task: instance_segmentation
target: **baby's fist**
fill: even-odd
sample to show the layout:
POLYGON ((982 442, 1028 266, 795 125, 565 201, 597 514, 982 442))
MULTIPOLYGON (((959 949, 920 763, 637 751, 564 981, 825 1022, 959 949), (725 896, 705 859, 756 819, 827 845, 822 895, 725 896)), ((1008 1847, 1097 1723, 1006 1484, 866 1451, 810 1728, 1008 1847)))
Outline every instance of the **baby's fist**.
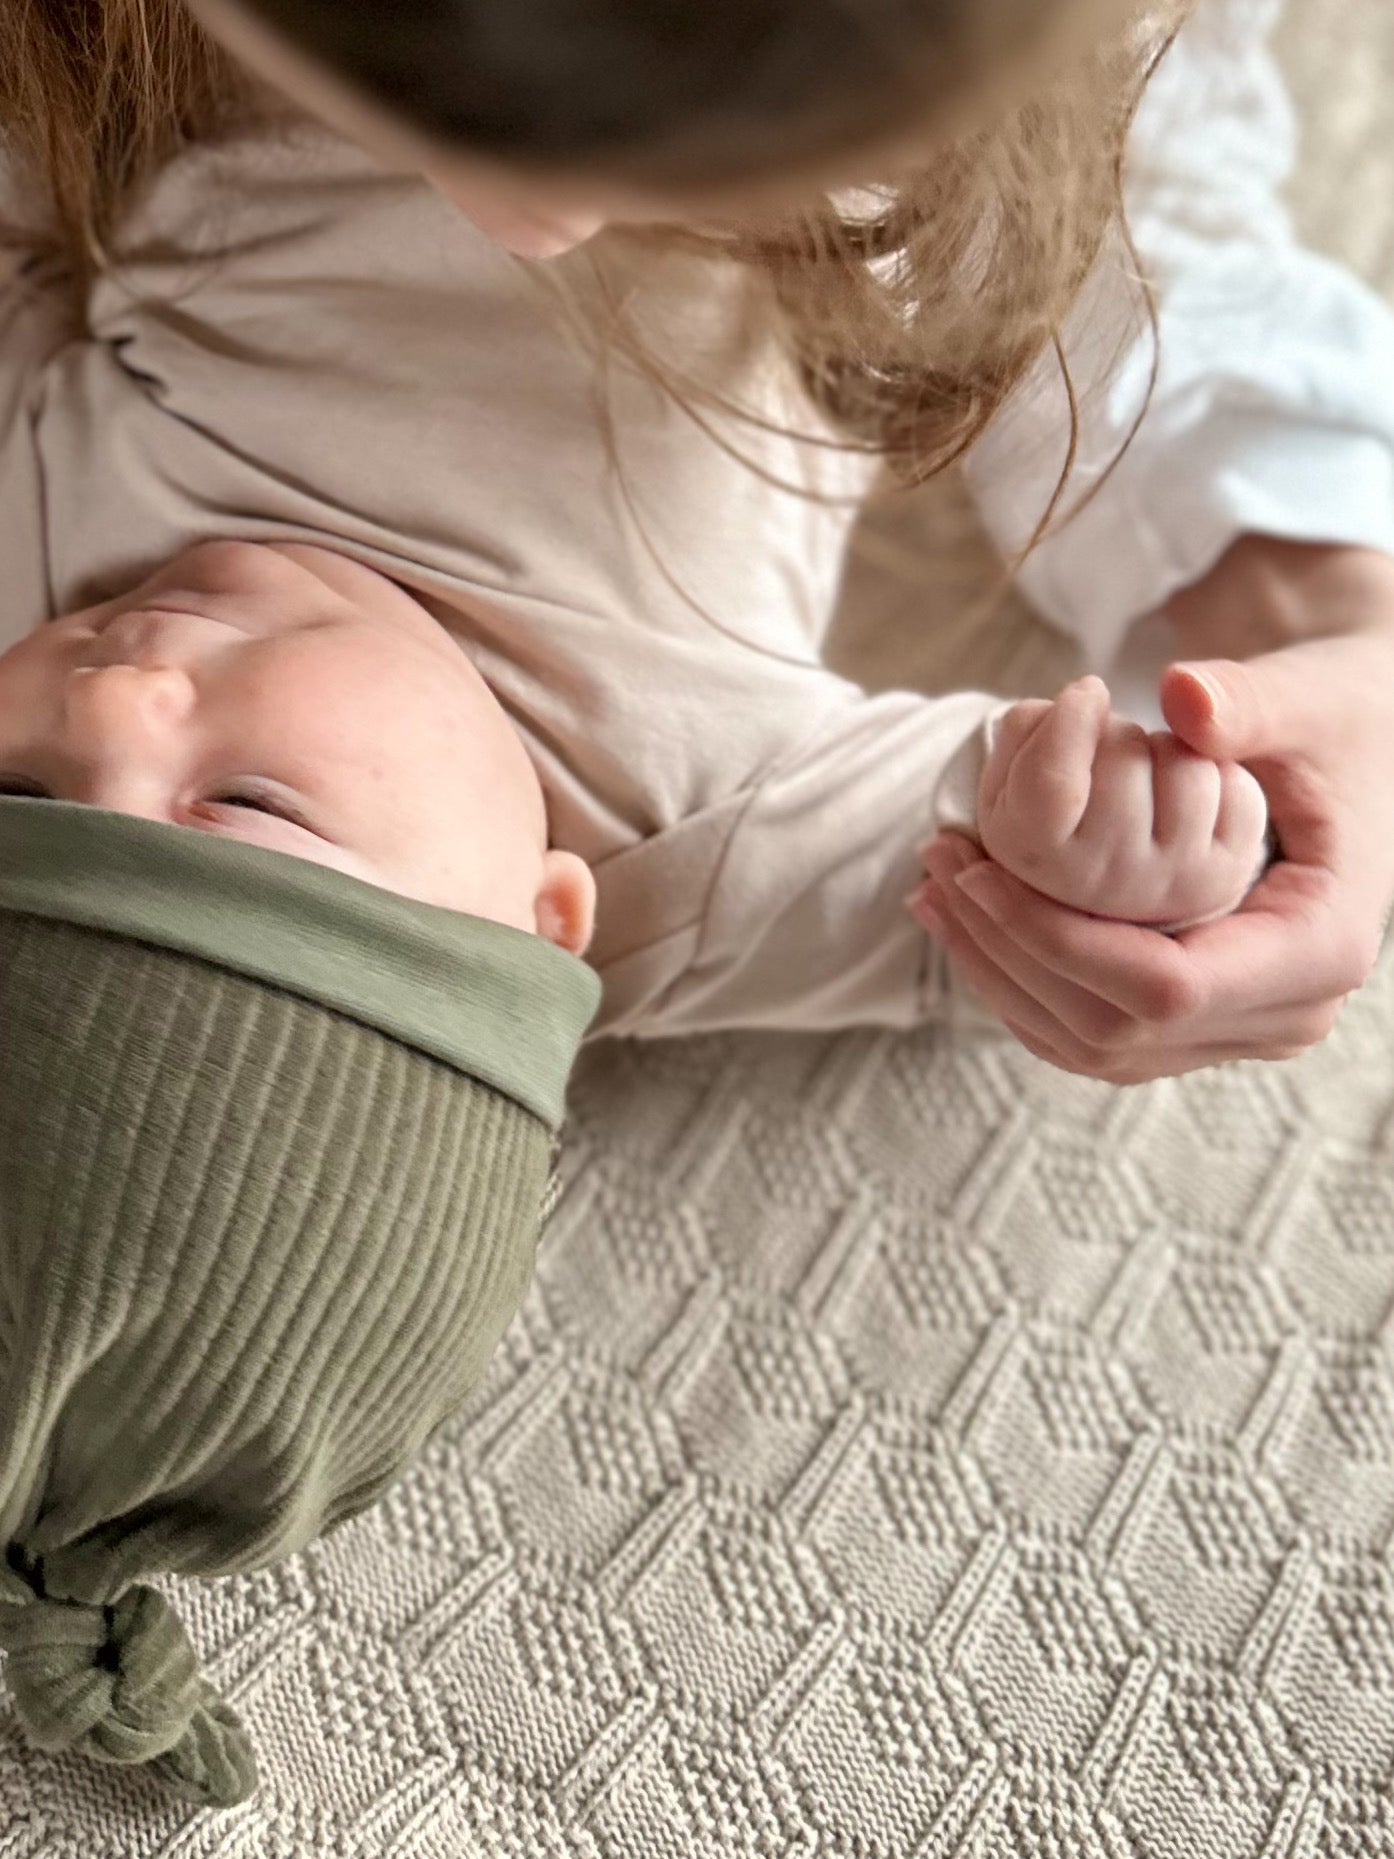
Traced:
POLYGON ((979 786, 978 833, 986 852, 1022 881, 1065 904, 1100 916, 1161 925, 1194 923, 1235 909, 1252 884, 1262 859, 1267 817, 1265 798, 1255 778, 1239 764, 1220 764, 1198 755, 1168 732, 1149 733, 1112 715, 1108 690, 1092 676, 1070 686, 1056 699, 1019 702, 1001 719, 979 786))

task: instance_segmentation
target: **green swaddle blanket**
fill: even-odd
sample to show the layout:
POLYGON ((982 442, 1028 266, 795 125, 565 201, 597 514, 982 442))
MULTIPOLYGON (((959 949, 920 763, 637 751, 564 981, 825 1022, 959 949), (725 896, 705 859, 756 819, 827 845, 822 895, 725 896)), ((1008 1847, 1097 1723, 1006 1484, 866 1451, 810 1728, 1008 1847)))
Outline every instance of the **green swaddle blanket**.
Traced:
POLYGON ((175 1610, 145 1577, 229 1575, 275 1562, 372 1504, 477 1382, 530 1279, 567 1078, 599 993, 590 969, 538 937, 396 897, 306 862, 185 830, 62 803, 0 798, 0 1640, 14 1704, 33 1743, 150 1767, 182 1795, 208 1805, 233 1805, 256 1785, 250 1738, 204 1676, 175 1610))

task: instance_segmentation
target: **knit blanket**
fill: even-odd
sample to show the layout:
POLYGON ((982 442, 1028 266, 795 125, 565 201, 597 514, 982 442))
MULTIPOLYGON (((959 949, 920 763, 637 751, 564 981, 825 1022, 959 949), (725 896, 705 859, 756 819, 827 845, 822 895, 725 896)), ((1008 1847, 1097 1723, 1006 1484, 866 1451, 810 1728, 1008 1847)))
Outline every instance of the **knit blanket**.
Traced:
MULTIPOLYGON (((578 1079, 567 1183, 531 1295, 474 1402, 375 1511, 277 1570, 179 1595, 208 1669, 254 1730, 265 1776, 257 1798, 231 1814, 189 1814, 142 1777, 30 1752, 0 1710, 0 1859, 994 1859, 1390 1859, 1394 1835, 1394 951, 1326 1044, 1295 1064, 1236 1066, 1125 1092, 1051 1071, 1004 1038, 951 1026, 908 1037, 746 1038, 596 1050, 578 1079)), ((1385 282, 1394 277, 1387 103, 1394 31, 1383 0, 1307 0, 1287 27, 1294 70, 1322 108, 1303 198, 1320 231, 1385 282)))

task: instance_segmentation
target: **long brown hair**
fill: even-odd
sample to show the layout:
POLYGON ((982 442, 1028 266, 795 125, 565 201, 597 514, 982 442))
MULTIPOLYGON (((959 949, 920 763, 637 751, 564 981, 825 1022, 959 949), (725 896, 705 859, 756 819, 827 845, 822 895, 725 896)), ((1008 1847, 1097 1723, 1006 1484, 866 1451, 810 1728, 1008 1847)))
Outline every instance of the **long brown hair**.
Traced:
MULTIPOLYGON (((1088 0, 615 0, 243 0, 278 32, 435 136, 536 172, 578 170, 676 190, 804 166, 916 131, 924 154, 859 210, 814 192, 808 209, 765 230, 709 228, 697 236, 758 273, 770 308, 814 395, 855 442, 884 453, 907 479, 931 475, 969 447, 1044 350, 1058 344, 1062 322, 1111 229, 1121 224, 1124 140, 1143 87, 1188 0, 1152 0, 1144 12, 1113 0, 1110 28, 1048 64, 1038 44, 1041 25, 1078 15, 1088 0), (1035 81, 970 122, 962 106, 998 80, 1008 42, 1018 63, 1037 57, 1035 81)), ((47 193, 51 222, 77 267, 97 263, 135 193, 184 142, 212 137, 258 108, 253 89, 177 0, 6 0, 0 20, 0 127, 12 157, 47 193)), ((679 392, 700 393, 701 383, 674 380, 679 392)))

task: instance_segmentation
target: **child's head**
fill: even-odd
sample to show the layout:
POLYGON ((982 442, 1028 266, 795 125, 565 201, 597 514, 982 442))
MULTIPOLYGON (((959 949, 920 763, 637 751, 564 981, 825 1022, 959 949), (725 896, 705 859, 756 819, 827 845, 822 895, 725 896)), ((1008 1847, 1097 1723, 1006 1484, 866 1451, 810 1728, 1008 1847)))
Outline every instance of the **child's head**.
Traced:
MULTIPOLYGON (((421 169, 484 230, 521 257, 554 257, 610 225, 679 231, 749 263, 772 287, 749 298, 794 354, 815 397, 855 439, 887 454, 908 478, 924 477, 962 455, 1053 341, 1110 231, 1122 218, 1123 145, 1142 87, 1191 0, 359 0, 189 0, 194 13, 244 66, 304 108, 400 166, 421 169)), ((606 334, 689 399, 703 391, 679 356, 652 353, 616 313, 606 334)))
POLYGON ((519 252, 542 256, 617 218, 650 222, 737 213, 768 198, 803 205, 816 185, 846 184, 903 164, 907 153, 995 97, 1003 78, 1074 29, 1121 13, 1121 0, 668 0, 361 0, 193 0, 193 11, 252 68, 313 112, 433 173, 481 224, 519 252))
POLYGON ((413 899, 538 933, 578 954, 588 941, 595 892, 588 871, 573 855, 548 849, 545 808, 536 773, 512 724, 468 658, 418 602, 385 577, 323 548, 226 542, 190 548, 132 592, 42 627, 0 657, 0 792, 85 803, 296 855, 413 899))
MULTIPOLYGON (((68 6, 4 8, 0 101, 11 164, 28 166, 34 200, 51 195, 57 241, 79 274, 119 247, 123 217, 157 170, 194 142, 267 117, 269 94, 246 75, 269 76, 295 104, 432 178, 503 244, 533 255, 561 252, 610 221, 642 221, 646 234, 700 244, 745 264, 759 283, 742 301, 792 355, 817 403, 850 436, 917 481, 964 455, 1038 362, 1057 348, 1068 312, 1123 214, 1124 145, 1142 90, 1194 0, 354 0, 69 0, 68 6)), ((718 398, 682 355, 656 354, 616 308, 601 333, 689 402, 718 398)))
MULTIPOLYGON (((356 0, 71 0, 67 6, 10 8, 0 66, 0 106, 10 157, 52 194, 60 243, 79 273, 115 246, 132 199, 163 163, 193 142, 266 115, 266 95, 245 74, 269 75, 295 103, 431 177, 491 234, 524 254, 560 251, 616 219, 710 247, 747 265, 762 283, 745 301, 795 357, 814 396, 856 441, 885 454, 906 476, 924 477, 962 455, 1056 339, 1121 212, 1126 133, 1144 86, 1191 0, 356 0)), ((603 332, 689 400, 704 394, 687 357, 651 353, 617 312, 603 332)))

